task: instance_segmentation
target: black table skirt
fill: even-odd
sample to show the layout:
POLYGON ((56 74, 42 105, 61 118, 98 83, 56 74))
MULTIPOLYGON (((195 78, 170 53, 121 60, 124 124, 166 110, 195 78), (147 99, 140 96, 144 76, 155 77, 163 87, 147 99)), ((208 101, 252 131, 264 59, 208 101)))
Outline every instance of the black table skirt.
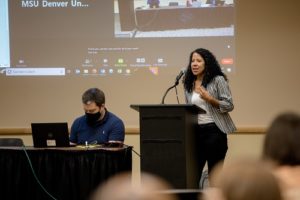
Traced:
POLYGON ((83 149, 77 148, 39 149, 26 147, 26 151, 29 157, 36 175, 41 183, 39 184, 35 178, 23 148, 0 148, 0 199, 6 200, 15 199, 28 199, 32 200, 37 199, 41 200, 52 199, 50 195, 59 200, 85 200, 89 198, 93 190, 110 176, 120 172, 132 170, 132 147, 118 148, 83 149), (42 185, 49 193, 48 195, 40 185, 42 185))

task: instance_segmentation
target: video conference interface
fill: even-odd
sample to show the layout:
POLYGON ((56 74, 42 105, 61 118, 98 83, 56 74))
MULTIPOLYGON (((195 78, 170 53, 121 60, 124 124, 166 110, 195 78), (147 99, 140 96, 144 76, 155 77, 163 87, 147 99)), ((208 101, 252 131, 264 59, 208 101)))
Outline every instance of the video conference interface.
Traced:
POLYGON ((202 47, 209 49, 214 52, 220 63, 223 70, 227 73, 232 73, 236 72, 235 61, 234 26, 235 18, 235 9, 233 1, 171 1, 160 0, 159 4, 151 4, 152 1, 140 0, 37 0, 0 0, 0 76, 70 76, 134 76, 139 71, 144 71, 152 75, 159 75, 161 70, 179 70, 186 66, 187 62, 185 55, 195 48, 202 47), (180 57, 182 61, 178 61, 180 57))

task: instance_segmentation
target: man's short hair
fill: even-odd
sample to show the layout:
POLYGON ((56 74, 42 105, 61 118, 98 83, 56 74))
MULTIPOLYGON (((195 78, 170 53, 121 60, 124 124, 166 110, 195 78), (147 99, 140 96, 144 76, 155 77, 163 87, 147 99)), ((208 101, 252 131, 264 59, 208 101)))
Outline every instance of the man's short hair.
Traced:
POLYGON ((91 104, 89 103, 95 102, 98 107, 103 106, 101 105, 105 103, 105 96, 103 91, 97 88, 91 88, 87 90, 83 93, 82 98, 82 103, 87 104, 91 104))

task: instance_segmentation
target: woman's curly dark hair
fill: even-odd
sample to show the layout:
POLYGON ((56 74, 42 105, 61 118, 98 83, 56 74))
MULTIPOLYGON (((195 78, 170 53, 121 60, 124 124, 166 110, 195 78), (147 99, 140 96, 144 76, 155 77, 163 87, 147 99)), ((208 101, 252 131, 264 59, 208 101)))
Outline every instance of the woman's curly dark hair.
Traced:
POLYGON ((205 63, 204 76, 202 81, 202 85, 206 88, 208 83, 215 77, 218 76, 222 76, 227 80, 226 76, 222 71, 218 62, 214 55, 208 50, 203 48, 199 48, 191 52, 189 59, 189 63, 186 70, 184 79, 183 80, 184 87, 188 92, 192 92, 194 84, 194 80, 195 81, 197 77, 192 73, 191 69, 191 65, 193 53, 197 53, 198 54, 203 58, 205 63))

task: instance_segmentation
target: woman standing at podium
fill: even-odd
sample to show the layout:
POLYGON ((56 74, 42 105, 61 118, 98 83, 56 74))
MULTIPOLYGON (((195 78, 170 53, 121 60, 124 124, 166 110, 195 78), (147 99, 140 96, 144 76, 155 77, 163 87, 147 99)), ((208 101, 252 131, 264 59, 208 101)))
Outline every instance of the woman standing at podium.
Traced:
POLYGON ((195 104, 207 112, 203 114, 198 114, 198 123, 196 133, 196 144, 198 161, 200 173, 201 175, 206 162, 208 166, 208 173, 210 173, 214 166, 218 163, 224 161, 228 147, 227 144, 227 134, 234 132, 236 128, 229 114, 234 108, 231 92, 228 84, 226 75, 222 71, 218 62, 213 54, 207 49, 200 48, 191 52, 183 83, 185 92, 186 102, 190 104, 195 104))

